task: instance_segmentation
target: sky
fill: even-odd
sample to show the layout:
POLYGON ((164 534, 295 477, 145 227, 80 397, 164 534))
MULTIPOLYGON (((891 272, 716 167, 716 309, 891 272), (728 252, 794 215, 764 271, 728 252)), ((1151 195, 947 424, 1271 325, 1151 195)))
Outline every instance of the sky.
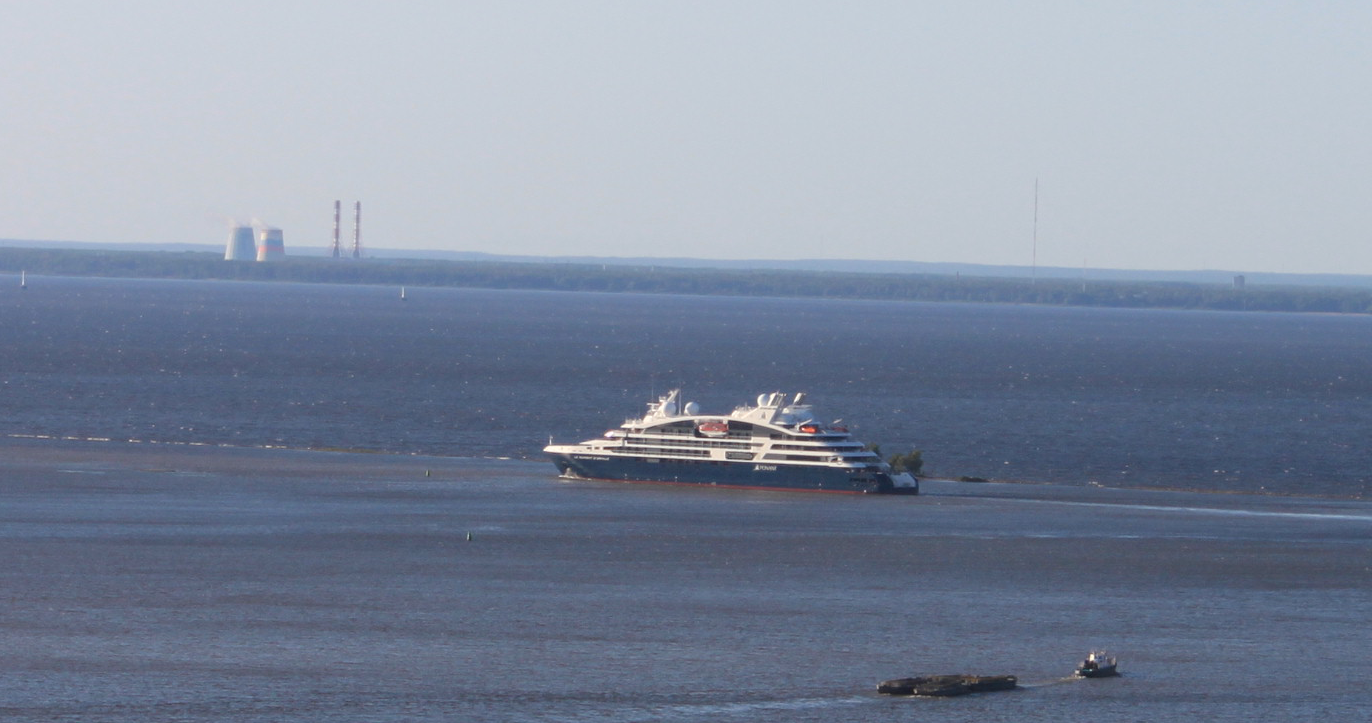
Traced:
POLYGON ((762 259, 860 259, 1132 269, 1372 274, 1372 3, 1311 0, 1018 2, 532 0, 420 2, 0 2, 0 238, 111 243, 225 243, 232 223, 253 221, 281 228, 290 255, 327 254, 335 199, 344 202, 344 242, 351 240, 351 203, 363 203, 363 249, 430 249, 544 256, 584 255, 762 259))

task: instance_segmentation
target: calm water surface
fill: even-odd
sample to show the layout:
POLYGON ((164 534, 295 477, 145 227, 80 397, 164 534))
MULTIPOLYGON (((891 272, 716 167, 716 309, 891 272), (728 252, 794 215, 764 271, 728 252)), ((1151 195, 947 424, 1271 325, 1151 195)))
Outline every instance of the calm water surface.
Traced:
POLYGON ((1372 507, 1366 502, 1024 485, 931 484, 918 499, 763 493, 556 481, 543 463, 11 439, 0 458, 3 612, 7 720, 736 721, 1070 720, 1215 721, 1361 719, 1370 709, 1367 615, 1372 612, 1372 507), (873 691, 883 678, 942 671, 1016 674, 1023 690, 952 700, 889 699, 873 691), (1067 679, 1076 659, 1096 645, 1121 654, 1125 677, 1105 682, 1067 679))
POLYGON ((357 448, 454 456, 535 458, 550 436, 562 441, 586 438, 639 413, 653 395, 679 385, 706 410, 726 411, 766 390, 808 391, 820 414, 844 419, 861 438, 889 452, 920 448, 932 474, 1065 483, 1350 496, 1366 496, 1372 460, 1372 317, 1082 309, 788 299, 652 296, 413 288, 404 302, 395 289, 349 286, 53 278, 0 287, 0 333, 8 341, 0 373, 0 433, 320 448, 357 448))
POLYGON ((411 289, 290 285, 31 278, 28 292, 0 285, 0 544, 0 638, 7 653, 1 714, 14 721, 837 721, 1136 720, 1140 721, 1363 720, 1371 709, 1372 503, 1368 501, 1369 318, 411 289), (563 441, 598 434, 674 384, 708 409, 727 410, 765 390, 808 391, 819 410, 887 449, 922 448, 932 473, 1034 481, 1043 484, 964 484, 933 480, 916 499, 716 491, 559 481, 537 452, 551 435, 563 441), (944 672, 1015 673, 1023 690, 952 700, 892 700, 873 693, 881 678, 944 672), (1065 680, 1076 659, 1097 645, 1120 653, 1126 676, 1112 681, 1065 680), (367 449, 399 454, 351 454, 303 449, 367 449))

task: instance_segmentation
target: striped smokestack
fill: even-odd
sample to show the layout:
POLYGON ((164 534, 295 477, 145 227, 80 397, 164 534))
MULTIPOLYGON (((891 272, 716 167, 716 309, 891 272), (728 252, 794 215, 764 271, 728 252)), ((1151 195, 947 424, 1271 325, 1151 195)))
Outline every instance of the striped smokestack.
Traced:
POLYGON ((355 259, 359 259, 361 254, 360 235, 361 203, 358 200, 355 204, 355 217, 352 256, 355 259))
POLYGON ((340 243, 340 208, 341 204, 339 200, 336 200, 334 206, 333 240, 332 245, 331 254, 333 258, 340 258, 341 254, 340 243))

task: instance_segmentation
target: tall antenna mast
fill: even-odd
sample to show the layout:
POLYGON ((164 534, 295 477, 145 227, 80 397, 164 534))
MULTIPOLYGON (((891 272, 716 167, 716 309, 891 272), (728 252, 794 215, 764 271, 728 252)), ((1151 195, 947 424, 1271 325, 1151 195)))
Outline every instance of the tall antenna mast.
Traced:
POLYGON ((353 259, 360 259, 361 252, 360 237, 360 229, 361 209, 360 200, 355 203, 355 216, 354 233, 352 255, 353 259))
POLYGON ((1037 231, 1038 209, 1039 183, 1036 176, 1034 191, 1033 241, 1031 263, 1031 284, 1036 284, 1037 256, 1037 231))
POLYGON ((336 200, 334 206, 333 241, 332 240, 331 254, 332 258, 340 258, 341 254, 340 243, 340 201, 336 200))

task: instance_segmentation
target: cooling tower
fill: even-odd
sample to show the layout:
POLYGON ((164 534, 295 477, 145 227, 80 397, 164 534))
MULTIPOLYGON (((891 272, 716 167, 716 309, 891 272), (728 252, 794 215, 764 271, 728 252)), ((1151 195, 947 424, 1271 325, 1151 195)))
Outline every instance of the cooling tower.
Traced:
POLYGON ((264 228, 258 232, 257 261, 266 261, 283 258, 285 256, 283 236, 281 229, 271 228, 264 228))
POLYGON ((254 230, 247 226, 236 226, 231 231, 227 244, 225 254, 225 260, 245 260, 250 261, 255 258, 254 230))

